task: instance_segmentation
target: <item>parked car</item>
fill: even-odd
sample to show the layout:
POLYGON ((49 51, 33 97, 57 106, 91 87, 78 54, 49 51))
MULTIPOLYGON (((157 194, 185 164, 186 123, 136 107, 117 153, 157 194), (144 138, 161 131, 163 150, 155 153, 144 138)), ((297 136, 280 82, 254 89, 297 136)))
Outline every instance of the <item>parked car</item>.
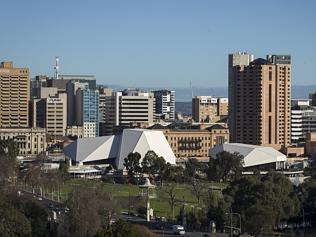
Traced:
POLYGON ((172 228, 173 233, 175 234, 184 235, 185 234, 185 230, 183 226, 179 225, 173 225, 172 228))

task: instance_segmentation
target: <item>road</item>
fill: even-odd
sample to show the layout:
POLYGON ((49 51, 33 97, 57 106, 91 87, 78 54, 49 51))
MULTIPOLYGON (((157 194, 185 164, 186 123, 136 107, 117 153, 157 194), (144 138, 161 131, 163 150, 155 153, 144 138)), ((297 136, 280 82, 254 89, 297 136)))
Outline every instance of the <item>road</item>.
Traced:
MULTIPOLYGON (((172 224, 166 222, 158 221, 154 221, 148 222, 143 218, 135 216, 121 214, 116 217, 122 219, 134 224, 138 224, 143 225, 149 228, 153 232, 160 236, 165 237, 171 237, 180 236, 173 233, 172 228, 172 224)), ((35 199, 39 202, 46 208, 57 213, 57 214, 61 214, 65 212, 66 208, 65 204, 60 202, 45 198, 23 190, 20 190, 20 196, 27 198, 35 199)), ((229 235, 223 234, 218 233, 211 235, 210 233, 202 232, 188 232, 183 236, 188 237, 208 237, 206 236, 213 237, 225 237, 229 235)))

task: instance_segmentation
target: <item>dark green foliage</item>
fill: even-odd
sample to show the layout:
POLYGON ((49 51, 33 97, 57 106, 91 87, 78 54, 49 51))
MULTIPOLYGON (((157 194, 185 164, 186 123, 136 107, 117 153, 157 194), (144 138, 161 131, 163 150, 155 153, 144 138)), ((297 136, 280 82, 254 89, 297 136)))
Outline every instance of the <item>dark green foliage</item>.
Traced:
POLYGON ((206 167, 205 167, 204 163, 201 162, 194 158, 189 158, 188 161, 185 162, 185 175, 189 180, 193 178, 199 178, 199 174, 200 174, 205 171, 206 167))
POLYGON ((6 237, 13 237, 17 236, 26 237, 30 237, 32 236, 31 229, 31 224, 23 214, 17 210, 11 207, 7 206, 0 206, 0 216, 1 220, 0 225, 0 230, 1 236, 6 237))
POLYGON ((0 140, 0 185, 5 185, 7 181, 11 178, 15 176, 16 172, 17 160, 16 158, 19 152, 19 150, 17 144, 11 139, 7 139, 9 140, 0 140))
POLYGON ((6 237, 16 237, 14 236, 31 237, 32 235, 31 230, 31 226, 30 221, 25 217, 26 216, 12 205, 11 204, 8 197, 2 193, 0 193, 0 235, 6 237))
POLYGON ((243 168, 243 156, 237 153, 232 153, 234 154, 224 151, 218 154, 216 159, 210 159, 207 170, 206 170, 208 178, 213 181, 217 182, 221 181, 225 182, 229 180, 233 180, 238 178, 241 176, 243 168))
POLYGON ((231 205, 233 211, 241 214, 245 229, 242 231, 253 232, 256 230, 260 232, 270 232, 276 223, 277 224, 282 220, 286 220, 298 214, 300 208, 300 204, 292 185, 288 178, 281 174, 274 173, 270 173, 264 176, 257 176, 243 177, 231 183, 229 187, 224 192, 225 197, 231 205))
POLYGON ((140 225, 133 225, 126 221, 120 219, 117 221, 109 227, 105 229, 98 231, 95 237, 157 237, 157 235, 156 235, 150 231, 147 227, 140 225))
POLYGON ((124 159, 124 165, 127 171, 128 175, 130 181, 133 182, 135 181, 135 175, 141 172, 140 162, 141 156, 138 152, 134 152, 136 153, 132 153, 128 154, 128 157, 124 159))
POLYGON ((162 183, 165 171, 166 171, 167 165, 164 158, 163 157, 159 157, 154 151, 148 151, 145 155, 141 163, 142 168, 142 172, 145 173, 149 174, 153 179, 157 179, 156 178, 162 183))

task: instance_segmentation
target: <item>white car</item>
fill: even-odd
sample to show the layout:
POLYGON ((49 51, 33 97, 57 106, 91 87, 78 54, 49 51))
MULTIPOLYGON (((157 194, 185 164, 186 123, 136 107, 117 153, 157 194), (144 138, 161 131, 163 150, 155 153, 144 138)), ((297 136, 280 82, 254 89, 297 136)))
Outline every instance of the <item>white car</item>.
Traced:
POLYGON ((184 235, 185 234, 185 230, 183 226, 179 225, 173 225, 172 228, 174 234, 184 235))

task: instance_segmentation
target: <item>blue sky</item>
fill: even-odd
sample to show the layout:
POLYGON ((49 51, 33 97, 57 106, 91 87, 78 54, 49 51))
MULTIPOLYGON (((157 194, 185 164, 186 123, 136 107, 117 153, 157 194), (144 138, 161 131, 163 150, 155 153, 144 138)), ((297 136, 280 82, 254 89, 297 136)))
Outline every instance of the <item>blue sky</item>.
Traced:
POLYGON ((316 65, 316 13, 316 1, 279 0, 275 1, 241 1, 167 0, 112 0, 93 0, 89 1, 71 0, 57 0, 53 1, 33 0, 24 1, 12 0, 1 2, 0 60, 13 60, 16 66, 28 66, 32 75, 45 74, 52 76, 55 56, 60 56, 61 74, 96 74, 98 83, 140 87, 188 87, 190 80, 195 87, 215 87, 227 85, 227 54, 236 51, 249 51, 257 57, 265 57, 267 53, 292 54, 293 72, 292 83, 298 85, 316 84, 314 69, 316 65))

